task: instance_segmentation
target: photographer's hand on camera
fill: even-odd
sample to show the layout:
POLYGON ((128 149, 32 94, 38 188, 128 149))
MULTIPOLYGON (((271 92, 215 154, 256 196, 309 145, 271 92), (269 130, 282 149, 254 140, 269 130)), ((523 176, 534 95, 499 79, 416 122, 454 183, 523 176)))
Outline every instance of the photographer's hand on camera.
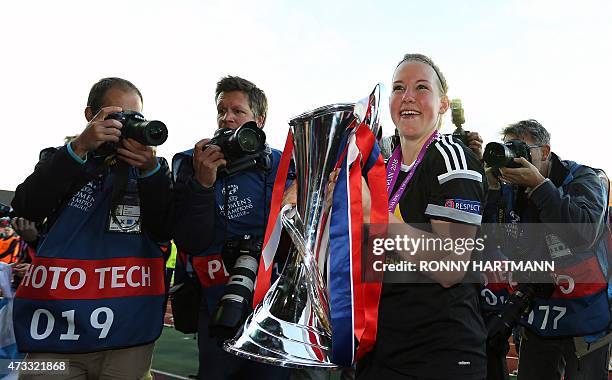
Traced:
POLYGON ((121 107, 110 106, 108 107, 103 107, 90 121, 83 132, 71 142, 72 151, 80 157, 84 159, 87 153, 96 149, 105 142, 118 142, 120 138, 122 125, 118 120, 104 120, 108 115, 113 113, 122 111, 121 107))
POLYGON ((475 153, 479 160, 482 160, 483 156, 483 151, 482 147, 483 141, 480 135, 476 132, 468 132, 467 135, 466 139, 468 148, 469 148, 475 153))
POLYGON ((122 140, 122 147, 117 148, 117 157, 131 166, 138 168, 142 174, 145 174, 156 168, 158 162, 153 147, 144 145, 131 138, 122 140))
POLYGON ((196 144, 194 150, 193 159, 194 177, 204 188, 211 188, 214 184, 217 178, 217 172, 218 168, 227 165, 227 161, 225 159, 220 147, 216 145, 207 145, 211 139, 203 139, 196 144))
POLYGON ((546 179, 534 165, 521 156, 520 158, 515 158, 513 161, 523 166, 519 168, 508 168, 504 167, 499 169, 501 175, 500 179, 506 182, 517 185, 526 187, 532 189, 534 189, 543 183, 546 179))
POLYGON ((485 170, 485 174, 487 179, 488 187, 489 190, 500 190, 501 186, 501 181, 499 177, 499 169, 489 166, 485 164, 484 166, 485 170))

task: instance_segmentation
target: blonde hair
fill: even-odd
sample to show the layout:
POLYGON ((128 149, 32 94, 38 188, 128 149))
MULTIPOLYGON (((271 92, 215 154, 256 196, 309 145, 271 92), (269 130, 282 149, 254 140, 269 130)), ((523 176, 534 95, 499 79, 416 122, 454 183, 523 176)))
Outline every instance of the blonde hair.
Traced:
POLYGON ((438 81, 438 88, 441 94, 446 95, 448 91, 448 85, 444 76, 438 67, 433 61, 432 59, 422 54, 414 53, 405 54, 402 60, 397 64, 396 69, 404 62, 420 62, 425 64, 429 66, 433 69, 436 74, 438 81))

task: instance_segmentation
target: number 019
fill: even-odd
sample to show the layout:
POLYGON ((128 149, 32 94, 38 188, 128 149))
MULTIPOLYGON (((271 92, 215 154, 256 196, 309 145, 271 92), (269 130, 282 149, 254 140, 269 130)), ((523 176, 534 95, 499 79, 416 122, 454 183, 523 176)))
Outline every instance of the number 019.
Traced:
MULTIPOLYGON (((42 340, 48 338, 52 333, 55 323, 55 319, 51 312, 45 309, 37 309, 34 313, 31 321, 30 332, 33 339, 38 340, 42 340), (46 325, 43 332, 39 334, 42 315, 46 316, 46 325)), ((113 322, 114 316, 113 311, 107 307, 101 307, 94 310, 90 317, 90 323, 92 327, 100 330, 99 339, 106 338, 113 322)), ((62 317, 66 318, 68 327, 65 333, 60 334, 60 340, 78 340, 80 335, 75 332, 75 310, 62 311, 62 317)))

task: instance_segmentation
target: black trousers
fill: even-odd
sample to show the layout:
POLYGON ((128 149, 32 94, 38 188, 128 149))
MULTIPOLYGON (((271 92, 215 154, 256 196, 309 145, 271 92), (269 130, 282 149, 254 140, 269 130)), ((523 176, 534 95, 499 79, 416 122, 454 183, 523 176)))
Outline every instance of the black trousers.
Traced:
POLYGON ((509 380, 509 377, 506 357, 509 351, 509 344, 507 340, 504 342, 487 342, 487 380, 509 380))
MULTIPOLYGON (((356 374, 355 380, 454 380, 462 378, 458 375, 453 375, 446 379, 434 378, 408 375, 392 368, 387 367, 376 361, 373 354, 370 353, 357 363, 356 374)), ((478 380, 485 380, 484 376, 483 378, 478 380)), ((474 376, 469 378, 473 380, 474 376)))
POLYGON ((206 299, 204 295, 201 301, 198 325, 198 337, 199 363, 198 378, 201 380, 231 380, 254 379, 288 380, 290 371, 286 368, 264 364, 242 358, 226 352, 218 345, 217 339, 209 337, 209 332, 208 327, 210 318, 206 299))
POLYGON ((575 346, 573 338, 556 339, 542 338, 525 329, 525 335, 521 342, 518 375, 518 380, 560 380, 564 375, 564 380, 608 380, 608 374, 609 346, 605 346, 590 353, 579 359, 575 356, 575 346))

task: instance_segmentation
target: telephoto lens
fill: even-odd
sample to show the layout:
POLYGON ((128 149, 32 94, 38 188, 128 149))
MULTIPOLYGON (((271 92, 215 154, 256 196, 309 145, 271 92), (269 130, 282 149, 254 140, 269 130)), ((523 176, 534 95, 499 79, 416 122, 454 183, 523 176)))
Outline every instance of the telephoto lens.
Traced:
POLYGON ((230 249, 235 248, 236 243, 240 245, 238 248, 238 257, 231 271, 231 275, 225 287, 223 295, 211 319, 209 327, 209 335, 224 341, 233 337, 241 325, 252 310, 253 291, 259 263, 259 256, 261 252, 261 243, 256 241, 250 240, 245 237, 244 240, 236 242, 229 242, 230 246, 234 244, 230 249))

